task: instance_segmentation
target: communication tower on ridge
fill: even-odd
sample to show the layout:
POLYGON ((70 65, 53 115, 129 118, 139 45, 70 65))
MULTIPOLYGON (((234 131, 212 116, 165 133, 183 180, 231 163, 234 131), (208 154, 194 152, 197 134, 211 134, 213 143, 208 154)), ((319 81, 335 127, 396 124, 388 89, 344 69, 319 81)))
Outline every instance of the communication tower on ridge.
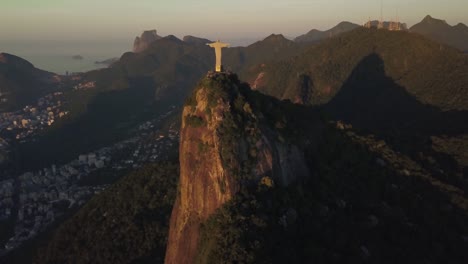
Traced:
POLYGON ((398 15, 398 9, 397 11, 396 18, 391 20, 388 22, 384 22, 383 15, 383 0, 381 0, 380 15, 380 19, 377 21, 372 21, 370 17, 368 21, 363 25, 363 27, 368 28, 376 27, 378 29, 386 29, 392 31, 400 31, 405 29, 405 27, 400 23, 398 15))

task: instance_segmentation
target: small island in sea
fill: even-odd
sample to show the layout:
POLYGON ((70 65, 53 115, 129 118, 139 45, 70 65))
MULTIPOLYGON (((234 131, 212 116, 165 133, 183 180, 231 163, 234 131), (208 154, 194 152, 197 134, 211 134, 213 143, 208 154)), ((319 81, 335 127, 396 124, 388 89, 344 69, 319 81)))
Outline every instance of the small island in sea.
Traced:
POLYGON ((71 59, 78 60, 83 60, 84 58, 80 55, 75 55, 71 57, 73 58, 71 59))

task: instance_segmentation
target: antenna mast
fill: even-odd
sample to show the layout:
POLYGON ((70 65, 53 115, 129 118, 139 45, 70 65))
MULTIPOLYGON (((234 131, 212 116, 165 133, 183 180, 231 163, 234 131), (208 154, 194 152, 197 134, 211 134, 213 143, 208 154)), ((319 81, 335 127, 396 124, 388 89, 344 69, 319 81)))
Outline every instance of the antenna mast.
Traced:
POLYGON ((381 29, 385 28, 384 27, 383 16, 383 0, 380 1, 381 5, 380 12, 381 14, 380 19, 378 25, 378 27, 376 28, 381 29))
POLYGON ((384 22, 383 21, 383 0, 379 1, 381 2, 381 7, 380 11, 381 11, 380 21, 384 22))

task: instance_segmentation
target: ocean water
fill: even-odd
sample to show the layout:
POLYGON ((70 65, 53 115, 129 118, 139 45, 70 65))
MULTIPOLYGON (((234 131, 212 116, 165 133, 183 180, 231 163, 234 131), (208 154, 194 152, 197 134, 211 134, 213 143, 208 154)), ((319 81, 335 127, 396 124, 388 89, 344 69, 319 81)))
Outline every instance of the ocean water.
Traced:
MULTIPOLYGON (((87 55, 75 54, 80 55, 84 58, 82 60, 78 60, 74 59, 69 55, 43 54, 32 54, 23 56, 17 55, 32 63, 35 67, 41 69, 62 75, 68 73, 86 72, 92 70, 107 67, 107 65, 97 64, 94 62, 110 59, 110 57, 103 55, 87 55)), ((120 57, 116 53, 116 57, 120 57)))
POLYGON ((124 53, 132 49, 132 42, 127 40, 91 41, 55 41, 49 40, 43 41, 33 40, 11 41, 2 41, 0 38, 0 52, 9 53, 20 57, 29 61, 37 68, 59 74, 80 72, 84 72, 105 67, 107 65, 95 64, 96 61, 101 61, 113 58, 118 58, 124 53), (83 56, 82 60, 73 59, 75 55, 83 56))
MULTIPOLYGON (((107 65, 95 64, 96 61, 101 61, 113 58, 120 58, 123 53, 132 50, 133 44, 133 39, 99 40, 79 40, 75 41, 69 40, 5 40, 0 38, 0 52, 6 52, 20 57, 29 61, 37 68, 63 75, 66 73, 84 72, 105 67, 107 65), (72 58, 76 55, 80 55, 84 58, 80 61, 72 58)), ((226 39, 225 41, 231 44, 232 47, 239 46, 247 46, 261 39, 262 38, 238 38, 236 39, 226 39)))

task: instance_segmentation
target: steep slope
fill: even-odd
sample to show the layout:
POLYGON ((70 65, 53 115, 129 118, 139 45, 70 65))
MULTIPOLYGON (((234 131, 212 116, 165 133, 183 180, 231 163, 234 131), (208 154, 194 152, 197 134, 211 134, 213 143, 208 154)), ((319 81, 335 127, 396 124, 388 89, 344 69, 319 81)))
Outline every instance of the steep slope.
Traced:
POLYGON ((303 35, 299 36, 294 39, 295 42, 302 42, 315 43, 325 39, 328 38, 334 37, 338 35, 355 29, 361 26, 358 25, 350 22, 344 22, 340 22, 340 23, 334 27, 330 29, 325 31, 321 31, 316 29, 313 29, 307 33, 303 35))
POLYGON ((34 263, 156 263, 163 263, 170 213, 177 190, 178 163, 167 163, 150 164, 140 169, 130 173, 104 192, 96 196, 91 200, 72 217, 60 226, 51 236, 48 242, 44 245, 39 244, 38 248, 35 253, 34 263))
POLYGON ((449 45, 459 49, 463 51, 468 51, 468 28, 465 24, 460 23, 454 26, 449 25, 446 21, 434 18, 428 15, 419 23, 411 27, 410 31, 421 34, 441 43, 449 45))
POLYGON ((24 168, 32 169, 41 168, 59 162, 65 162, 74 158, 78 155, 113 143, 125 137, 137 124, 154 118, 169 111, 172 106, 180 106, 191 88, 196 82, 211 66, 209 59, 215 57, 209 47, 185 43, 172 35, 155 41, 146 51, 139 53, 126 53, 109 68, 88 72, 80 76, 82 83, 96 83, 93 89, 70 91, 67 95, 66 101, 70 102, 70 116, 62 120, 31 142, 20 147, 21 156, 24 168), (39 158, 36 154, 37 150, 43 153, 39 158))
POLYGON ((263 79, 255 88, 268 94, 299 103, 316 105, 336 120, 344 120, 356 128, 384 139, 395 149, 408 155, 443 182, 453 184, 464 190, 468 190, 468 77, 468 57, 456 49, 434 42, 414 33, 369 29, 357 29, 309 49, 299 57, 267 67, 258 73, 263 79))
MULTIPOLYGON (((200 237, 200 225, 219 208, 232 199, 236 193, 245 191, 250 186, 275 182, 282 186, 286 186, 301 179, 307 178, 310 174, 304 160, 304 147, 309 144, 295 145, 280 132, 288 125, 295 125, 286 123, 288 119, 280 112, 280 106, 272 112, 279 115, 278 120, 268 119, 258 110, 263 98, 258 96, 258 105, 253 100, 248 87, 238 81, 236 75, 222 74, 210 74, 201 81, 184 107, 182 119, 180 152, 180 165, 181 170, 178 196, 172 212, 170 230, 165 263, 193 263, 197 254, 197 250, 200 237)), ((306 127, 314 127, 313 133, 320 134, 320 121, 316 116, 306 127)), ((301 131, 290 131, 299 135, 301 131)), ((273 107, 269 101, 269 108, 273 107)))
MULTIPOLYGON (((172 106, 180 106, 201 77, 214 66, 215 58, 214 51, 200 40, 194 41, 183 41, 173 36, 167 36, 153 42, 145 51, 138 53, 129 52, 122 55, 120 59, 109 68, 89 72, 82 75, 82 83, 94 83, 96 88, 70 93, 66 101, 71 102, 70 116, 57 124, 34 142, 29 143, 21 148, 21 154, 25 164, 33 165, 30 169, 41 168, 51 164, 68 160, 82 153, 90 151, 99 146, 104 146, 116 141, 129 129, 137 123, 152 118, 156 115, 167 112, 172 106), (39 157, 35 153, 39 150, 44 154, 39 157)), ((224 50, 223 59, 226 69, 234 70, 241 69, 242 77, 254 76, 250 73, 256 70, 258 64, 268 64, 272 61, 283 59, 298 53, 302 50, 300 46, 282 37, 273 36, 246 48, 232 48, 224 50)))
POLYGON ((142 52, 148 48, 151 44, 157 40, 162 38, 162 37, 158 35, 156 30, 147 30, 149 31, 144 31, 140 37, 136 37, 134 41, 133 50, 133 52, 137 53, 142 52))
POLYGON ((54 78, 54 74, 35 68, 31 63, 19 57, 5 53, 0 53, 0 111, 5 111, 14 110, 32 102, 40 96, 57 88, 57 82, 54 78))
POLYGON ((467 232, 468 200, 465 192, 456 186, 441 181, 410 157, 396 151, 385 141, 352 129, 350 125, 341 122, 328 124, 318 116, 316 109, 284 102, 251 91, 232 76, 220 74, 208 75, 200 84, 185 104, 181 131, 179 192, 172 213, 165 263, 308 263, 313 262, 392 263, 399 259, 405 263, 418 262, 436 263, 442 261, 459 262, 467 256, 463 249, 467 232))
POLYGON ((363 59, 372 54, 377 54, 382 60, 386 75, 393 79, 399 85, 403 87, 413 96, 423 103, 439 107, 444 110, 468 110, 468 93, 467 89, 468 77, 465 73, 468 69, 468 58, 456 50, 407 32, 394 32, 362 28, 326 41, 316 47, 311 48, 293 60, 282 62, 263 70, 264 75, 263 82, 265 88, 256 87, 262 91, 280 98, 320 105, 327 103, 337 94, 354 69, 363 59), (305 93, 302 97, 311 98, 305 102, 301 97, 301 92, 305 93), (455 98, 453 94, 459 95, 455 98))
POLYGON ((168 202, 175 200, 170 221, 165 263, 423 263, 462 263, 468 256, 465 249, 468 238, 468 198, 465 191, 455 185, 439 180, 434 172, 427 170, 413 158, 393 148, 392 143, 376 136, 353 129, 351 125, 341 122, 327 122, 315 108, 278 100, 251 90, 246 84, 241 84, 233 74, 210 74, 201 81, 184 105, 181 128, 179 185, 177 192, 173 180, 176 169, 173 165, 135 172, 86 205, 79 213, 59 229, 45 250, 39 250, 39 263, 162 263, 162 252, 169 214, 168 202))
POLYGON ((191 43, 183 41, 171 35, 155 41, 143 52, 139 53, 127 53, 123 54, 119 61, 112 66, 114 69, 125 73, 128 78, 145 78, 152 83, 157 98, 165 98, 170 97, 182 102, 188 92, 188 87, 194 84, 210 67, 209 63, 212 57, 214 61, 214 55, 210 48, 204 45, 197 43, 191 43))
POLYGON ((247 80, 255 80, 255 76, 254 73, 258 70, 275 61, 287 59, 299 54, 307 47, 307 44, 296 43, 287 39, 282 34, 272 34, 263 40, 254 43, 246 47, 236 47, 227 49, 223 55, 223 60, 228 70, 238 73, 241 78, 247 80))
MULTIPOLYGON (((209 40, 186 36, 183 41, 171 35, 154 41, 143 53, 124 53, 119 61, 112 65, 112 69, 90 73, 88 79, 96 79, 98 84, 109 85, 121 79, 145 78, 152 83, 157 98, 176 98, 181 102, 190 92, 200 78, 213 66, 215 58, 213 50, 204 44, 209 40)), ((243 78, 251 75, 252 67, 290 57, 301 52, 303 46, 296 44, 280 35, 271 35, 263 40, 246 47, 231 48, 223 50, 223 63, 228 70, 239 72, 243 78)))

